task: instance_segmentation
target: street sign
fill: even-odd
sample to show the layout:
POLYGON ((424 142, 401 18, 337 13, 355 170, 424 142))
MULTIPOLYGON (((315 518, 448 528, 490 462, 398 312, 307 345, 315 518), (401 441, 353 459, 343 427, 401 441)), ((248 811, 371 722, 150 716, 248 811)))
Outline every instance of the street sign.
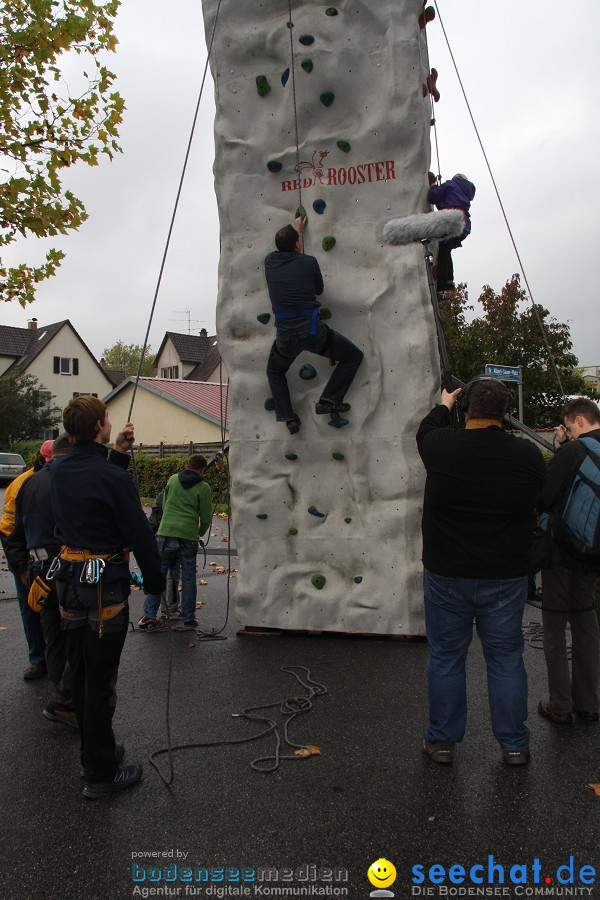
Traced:
POLYGON ((485 374, 490 375, 504 381, 510 381, 521 382, 521 367, 517 366, 508 366, 489 364, 485 364, 485 374))

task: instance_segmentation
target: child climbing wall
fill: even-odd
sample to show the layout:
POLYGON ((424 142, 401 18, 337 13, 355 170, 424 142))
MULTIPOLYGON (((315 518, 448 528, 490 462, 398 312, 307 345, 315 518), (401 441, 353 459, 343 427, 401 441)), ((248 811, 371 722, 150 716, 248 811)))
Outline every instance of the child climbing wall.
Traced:
MULTIPOLYGON (((439 385, 439 368, 430 302, 420 244, 398 249, 382 245, 381 229, 387 219, 427 210, 430 104, 423 90, 427 75, 421 0, 344 0, 335 6, 295 0, 289 5, 278 0, 246 0, 220 5, 211 59, 217 102, 215 176, 221 227, 221 251, 217 327, 220 348, 230 377, 232 502, 234 535, 240 561, 235 599, 238 622, 246 627, 415 635, 424 633, 420 522, 424 479, 415 444, 416 429, 439 385), (366 355, 353 385, 348 425, 315 414, 315 402, 328 376, 328 359, 300 355, 287 374, 302 429, 292 436, 276 422, 264 366, 275 335, 263 267, 276 230, 293 221, 300 205, 311 220, 304 237, 305 252, 317 257, 326 285, 321 300, 330 325, 349 337, 366 355)), ((203 0, 207 38, 211 35, 219 2, 203 0)))

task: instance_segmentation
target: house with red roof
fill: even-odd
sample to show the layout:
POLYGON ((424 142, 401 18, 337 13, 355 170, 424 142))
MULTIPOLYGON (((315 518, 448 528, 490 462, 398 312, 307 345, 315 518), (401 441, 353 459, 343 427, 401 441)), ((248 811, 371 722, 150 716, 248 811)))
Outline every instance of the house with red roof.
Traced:
MULTIPOLYGON (((210 443, 228 439, 228 385, 215 382, 204 382, 181 379, 142 377, 139 381, 132 414, 136 443, 154 446, 159 444, 210 443)), ((127 420, 136 378, 132 376, 119 384, 104 400, 108 408, 113 430, 120 428, 127 420)))

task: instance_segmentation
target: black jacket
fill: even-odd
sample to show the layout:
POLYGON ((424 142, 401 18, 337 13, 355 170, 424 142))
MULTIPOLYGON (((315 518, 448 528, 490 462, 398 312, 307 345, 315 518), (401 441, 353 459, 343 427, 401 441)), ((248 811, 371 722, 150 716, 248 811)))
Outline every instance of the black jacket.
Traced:
MULTIPOLYGON (((56 520, 56 536, 59 543, 100 553, 128 547, 132 548, 142 573, 145 589, 150 593, 162 593, 166 581, 160 570, 160 558, 155 537, 141 506, 136 490, 126 470, 130 457, 112 450, 109 459, 107 448, 100 443, 86 442, 74 445, 71 451, 55 461, 50 470, 52 506, 56 520)), ((119 566, 108 566, 103 577, 107 581, 114 577, 125 577, 119 566)))
POLYGON ((322 294, 324 285, 318 262, 315 257, 295 251, 289 252, 274 251, 265 258, 265 273, 273 312, 275 316, 277 333, 282 336, 287 334, 306 335, 311 334, 312 320, 311 315, 306 313, 289 317, 278 318, 279 313, 289 314, 297 313, 301 310, 317 310, 321 304, 315 297, 322 294))
POLYGON ((539 449, 530 441, 512 436, 498 427, 465 430, 449 428, 451 416, 444 405, 433 409, 422 421, 417 434, 418 449, 427 471, 422 522, 423 544, 423 564, 432 574, 460 578, 510 579, 526 575, 530 568, 535 520, 535 505, 546 476, 545 464, 539 449))

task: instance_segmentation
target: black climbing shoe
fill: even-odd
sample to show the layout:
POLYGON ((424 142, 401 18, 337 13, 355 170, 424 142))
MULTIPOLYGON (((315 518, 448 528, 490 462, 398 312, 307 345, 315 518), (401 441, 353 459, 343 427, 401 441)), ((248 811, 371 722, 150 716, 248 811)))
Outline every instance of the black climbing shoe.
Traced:
POLYGON ((351 409, 351 405, 349 403, 329 401, 321 399, 315 404, 315 412, 318 414, 325 414, 346 412, 351 409))
POLYGON ((286 421, 286 426, 291 434, 296 434, 300 429, 301 421, 297 415, 294 415, 294 417, 286 421))

